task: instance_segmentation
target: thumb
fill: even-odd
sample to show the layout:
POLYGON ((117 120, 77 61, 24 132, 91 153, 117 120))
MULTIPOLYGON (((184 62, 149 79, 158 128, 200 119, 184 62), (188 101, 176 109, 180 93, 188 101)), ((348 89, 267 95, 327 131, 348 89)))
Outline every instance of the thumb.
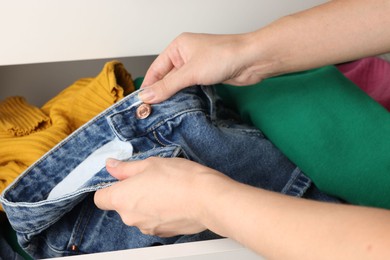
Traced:
POLYGON ((173 70, 160 80, 149 86, 142 88, 140 94, 139 92, 139 97, 143 102, 151 104, 154 103, 158 103, 168 99, 180 90, 184 88, 195 84, 194 78, 188 63, 180 68, 173 70))
POLYGON ((126 179, 135 175, 139 173, 139 171, 137 171, 137 165, 138 165, 136 161, 128 162, 126 162, 111 158, 106 159, 106 168, 109 173, 114 177, 120 180, 126 179))

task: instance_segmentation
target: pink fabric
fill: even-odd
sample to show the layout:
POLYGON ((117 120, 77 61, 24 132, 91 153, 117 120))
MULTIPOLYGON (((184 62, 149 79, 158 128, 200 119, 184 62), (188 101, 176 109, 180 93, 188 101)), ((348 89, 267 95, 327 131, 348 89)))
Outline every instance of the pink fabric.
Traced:
POLYGON ((370 58, 365 58, 355 61, 338 65, 336 66, 344 75, 358 86, 370 96, 379 103, 383 106, 390 112, 390 63, 383 59, 376 57, 368 57, 370 58))

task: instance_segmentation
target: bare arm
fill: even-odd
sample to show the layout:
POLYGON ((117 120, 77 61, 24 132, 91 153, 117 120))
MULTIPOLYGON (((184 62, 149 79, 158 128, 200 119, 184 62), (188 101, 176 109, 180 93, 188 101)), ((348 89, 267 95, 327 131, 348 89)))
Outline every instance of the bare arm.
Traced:
POLYGON ((206 206, 201 221, 205 226, 219 233, 232 238, 263 255, 268 259, 385 259, 390 257, 390 211, 346 205, 340 205, 295 198, 247 186, 237 183, 226 183, 223 188, 220 180, 208 180, 208 190, 203 201, 206 206), (221 187, 219 191, 215 189, 221 187))
POLYGON ((255 188, 238 183, 211 169, 185 159, 173 158, 152 158, 141 161, 122 162, 115 166, 106 166, 110 173, 122 181, 108 188, 96 192, 95 202, 98 207, 108 210, 116 210, 126 224, 138 226, 144 233, 162 236, 169 236, 199 232, 207 228, 223 236, 230 237, 270 259, 390 259, 390 211, 363 207, 325 203, 295 198, 255 188))
POLYGON ((390 34, 388 29, 390 25, 390 1, 384 0, 367 1, 363 0, 335 0, 305 11, 284 17, 264 28, 252 33, 250 43, 252 51, 258 50, 258 62, 262 63, 262 57, 272 63, 270 74, 278 74, 307 69, 315 67, 343 62, 390 51, 390 34))
POLYGON ((204 85, 225 82, 235 85, 249 85, 271 76, 313 68, 383 53, 390 51, 390 7, 390 0, 334 0, 308 10, 281 18, 267 26, 251 33, 232 35, 182 34, 173 41, 157 58, 146 73, 143 87, 150 86, 140 96, 146 103, 155 103, 163 101, 182 88, 196 84, 204 85))

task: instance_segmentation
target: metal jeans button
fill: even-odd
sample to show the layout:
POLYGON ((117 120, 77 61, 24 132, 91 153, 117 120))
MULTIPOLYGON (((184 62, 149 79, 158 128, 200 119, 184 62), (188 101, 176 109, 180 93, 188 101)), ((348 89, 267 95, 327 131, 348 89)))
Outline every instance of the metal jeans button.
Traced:
POLYGON ((144 103, 140 105, 136 110, 136 117, 139 119, 144 119, 148 117, 151 113, 152 109, 150 105, 144 103))

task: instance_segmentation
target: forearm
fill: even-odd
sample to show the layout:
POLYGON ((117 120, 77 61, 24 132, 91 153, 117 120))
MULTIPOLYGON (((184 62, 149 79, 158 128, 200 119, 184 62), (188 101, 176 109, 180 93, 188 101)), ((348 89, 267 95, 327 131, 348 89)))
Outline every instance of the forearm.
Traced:
POLYGON ((269 76, 308 69, 316 67, 348 61, 364 57, 384 53, 390 51, 390 34, 387 30, 390 26, 390 1, 384 0, 367 1, 363 0, 335 0, 299 13, 284 17, 261 29, 248 35, 249 46, 246 50, 254 57, 253 66, 259 68, 259 72, 269 76))
POLYGON ((221 180, 212 176, 203 187, 204 187, 201 218, 202 223, 210 229, 220 234, 234 239, 269 259, 384 259, 390 257, 390 215, 388 211, 351 206, 317 202, 303 199, 298 199, 275 193, 266 191, 229 181, 221 180))

